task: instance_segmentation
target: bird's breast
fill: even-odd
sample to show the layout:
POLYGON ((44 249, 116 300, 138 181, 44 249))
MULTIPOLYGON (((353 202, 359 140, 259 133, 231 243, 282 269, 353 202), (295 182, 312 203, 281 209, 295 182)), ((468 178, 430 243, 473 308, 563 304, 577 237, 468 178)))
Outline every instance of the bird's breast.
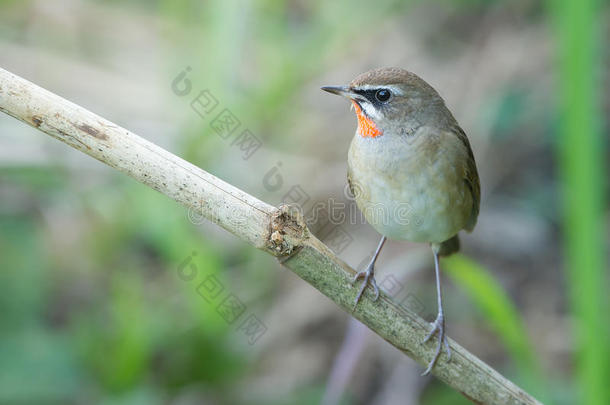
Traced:
POLYGON ((464 181, 463 163, 466 158, 466 152, 462 151, 461 144, 455 136, 439 134, 423 127, 415 135, 403 136, 386 133, 377 138, 366 138, 356 135, 351 144, 348 156, 348 168, 356 203, 368 222, 380 233, 390 238, 420 242, 441 242, 451 237, 464 227, 472 206, 472 198, 466 188, 464 181))

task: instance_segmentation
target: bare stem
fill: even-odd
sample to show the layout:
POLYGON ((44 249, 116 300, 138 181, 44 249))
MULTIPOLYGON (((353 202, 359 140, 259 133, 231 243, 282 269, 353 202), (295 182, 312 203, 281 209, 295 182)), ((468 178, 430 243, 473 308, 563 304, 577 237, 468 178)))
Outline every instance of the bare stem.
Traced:
MULTIPOLYGON (((356 290, 350 283, 355 271, 338 258, 332 251, 309 232, 302 218, 285 207, 276 208, 261 201, 131 132, 7 71, 0 69, 0 110, 83 152, 145 184, 204 216, 246 242, 279 258, 282 263, 345 310, 351 312, 356 290)), ((487 404, 539 404, 538 401, 455 342, 448 339, 453 355, 449 363, 443 356, 432 371, 434 375, 475 402, 487 404)), ((385 340, 422 365, 427 364, 434 354, 435 342, 421 344, 431 326, 415 313, 399 305, 383 292, 378 301, 373 302, 367 292, 352 314, 385 340)))

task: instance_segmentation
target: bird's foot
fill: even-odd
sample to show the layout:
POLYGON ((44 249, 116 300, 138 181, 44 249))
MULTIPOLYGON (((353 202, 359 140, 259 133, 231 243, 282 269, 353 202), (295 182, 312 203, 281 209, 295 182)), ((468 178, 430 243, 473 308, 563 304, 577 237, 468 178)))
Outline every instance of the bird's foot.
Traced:
POLYGON ((362 296, 364 291, 369 284, 373 287, 375 294, 374 302, 379 298, 379 289, 376 282, 374 275, 374 265, 375 264, 371 263, 366 270, 357 273, 351 283, 352 285, 362 277, 363 281, 355 300, 353 309, 355 309, 362 296))
POLYGON ((438 334, 438 341, 437 348, 435 354, 433 358, 429 363, 427 368, 422 375, 423 376, 428 375, 436 364, 441 352, 443 346, 444 344, 447 354, 447 361, 450 361, 451 357, 451 352, 445 332, 445 326, 444 317, 442 313, 438 313, 436 320, 432 324, 432 329, 429 333, 425 338, 422 343, 428 342, 435 334, 438 334))

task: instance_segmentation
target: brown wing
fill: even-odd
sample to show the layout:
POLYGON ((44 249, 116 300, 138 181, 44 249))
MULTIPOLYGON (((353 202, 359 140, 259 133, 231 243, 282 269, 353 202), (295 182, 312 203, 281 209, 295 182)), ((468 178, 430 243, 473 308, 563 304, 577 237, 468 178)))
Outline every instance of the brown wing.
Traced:
POLYGON ((470 191, 473 203, 471 215, 465 227, 466 231, 472 231, 477 222, 480 206, 480 185, 478 173, 473 153, 468 139, 464 131, 456 124, 451 128, 465 146, 467 150, 468 156, 465 169, 465 176, 464 180, 466 185, 470 191))

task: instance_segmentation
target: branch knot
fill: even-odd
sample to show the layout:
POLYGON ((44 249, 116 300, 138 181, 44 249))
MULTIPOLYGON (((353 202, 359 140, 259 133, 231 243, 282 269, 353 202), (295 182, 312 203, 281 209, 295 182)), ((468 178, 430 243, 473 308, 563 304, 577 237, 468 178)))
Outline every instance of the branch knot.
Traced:
POLYGON ((304 240, 309 236, 309 232, 300 209, 298 206, 287 205, 283 204, 273 212, 270 224, 270 230, 268 240, 268 249, 272 251, 275 256, 286 256, 291 254, 296 249, 301 246, 304 240))

